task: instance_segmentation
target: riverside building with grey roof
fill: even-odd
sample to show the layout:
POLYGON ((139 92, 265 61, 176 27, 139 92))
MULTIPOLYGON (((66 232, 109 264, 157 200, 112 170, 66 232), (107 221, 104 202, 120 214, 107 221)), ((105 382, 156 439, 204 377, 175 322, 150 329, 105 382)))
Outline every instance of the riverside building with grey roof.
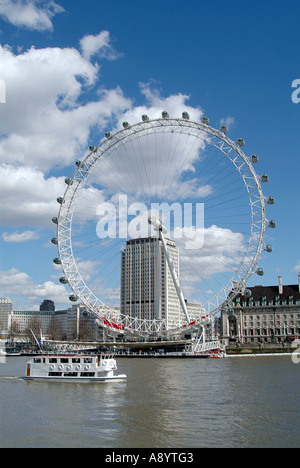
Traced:
POLYGON ((222 334, 224 339, 242 344, 263 345, 271 344, 275 345, 289 343, 300 338, 300 274, 298 274, 298 284, 288 285, 283 285, 282 277, 278 276, 278 284, 274 286, 256 286, 247 288, 252 292, 251 298, 239 294, 232 303, 230 309, 226 312, 222 311, 222 334))

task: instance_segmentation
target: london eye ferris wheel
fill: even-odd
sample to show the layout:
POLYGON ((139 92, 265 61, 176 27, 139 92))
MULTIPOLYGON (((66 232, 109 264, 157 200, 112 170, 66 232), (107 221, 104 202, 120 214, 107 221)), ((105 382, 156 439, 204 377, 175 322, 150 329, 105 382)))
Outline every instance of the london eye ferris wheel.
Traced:
MULTIPOLYGON (((139 336, 163 335, 198 327, 207 318, 215 315, 239 293, 250 294, 246 284, 252 274, 264 275, 263 269, 258 266, 258 260, 263 250, 271 252, 273 247, 265 242, 265 229, 277 227, 275 221, 267 219, 266 206, 274 204, 274 197, 264 197, 262 184, 269 180, 266 174, 258 175, 253 167, 258 161, 257 155, 247 156, 243 150, 245 142, 241 137, 236 142, 230 139, 225 124, 219 130, 212 127, 207 117, 202 117, 201 122, 192 121, 186 111, 181 118, 174 118, 164 111, 161 118, 151 119, 145 114, 137 124, 123 123, 122 129, 112 134, 108 132, 98 146, 90 146, 85 159, 76 162, 76 170, 72 178, 67 178, 65 195, 57 200, 60 206, 59 215, 52 220, 57 226, 57 236, 51 240, 58 248, 58 256, 53 262, 62 266, 64 276, 59 280, 63 284, 68 284, 73 291, 70 300, 84 305, 89 313, 93 314, 100 325, 115 333, 128 334, 139 336), (135 239, 156 239, 164 255, 166 269, 178 300, 178 320, 169 320, 167 316, 162 317, 155 308, 147 315, 128 314, 119 307, 122 281, 121 255, 129 241, 135 239), (170 240, 178 253, 178 265, 174 265, 174 258, 170 253, 170 240)), ((142 289, 146 287, 142 277, 129 280, 129 286, 139 291, 132 300, 143 303, 142 289), (141 283, 133 285, 133 281, 141 283)), ((145 263, 145 258, 131 259, 130 276, 137 266, 134 262, 145 263)))

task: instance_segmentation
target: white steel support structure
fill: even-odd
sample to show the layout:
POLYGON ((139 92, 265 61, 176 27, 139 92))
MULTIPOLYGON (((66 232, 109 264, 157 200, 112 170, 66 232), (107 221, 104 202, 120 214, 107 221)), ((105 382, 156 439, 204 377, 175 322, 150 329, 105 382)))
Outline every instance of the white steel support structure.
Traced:
POLYGON ((164 231, 166 234, 166 230, 160 221, 150 216, 148 219, 149 224, 153 225, 155 230, 158 232, 159 239, 162 243, 163 248, 167 261, 168 265, 173 281, 180 303, 182 309, 184 313, 187 323, 190 323, 190 319, 182 289, 172 260, 168 250, 164 236, 164 231))

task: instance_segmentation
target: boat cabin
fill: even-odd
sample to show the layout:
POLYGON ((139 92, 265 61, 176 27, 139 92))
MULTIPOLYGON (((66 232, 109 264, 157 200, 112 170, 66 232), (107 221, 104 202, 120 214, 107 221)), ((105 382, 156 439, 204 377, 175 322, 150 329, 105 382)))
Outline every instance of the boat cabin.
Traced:
MULTIPOLYGON (((29 379, 68 380, 92 380, 115 379, 119 376, 114 376, 113 372, 117 369, 116 360, 110 355, 84 355, 60 356, 51 355, 47 356, 36 356, 27 363, 25 378, 29 379)), ((123 378, 127 376, 120 376, 123 378)))

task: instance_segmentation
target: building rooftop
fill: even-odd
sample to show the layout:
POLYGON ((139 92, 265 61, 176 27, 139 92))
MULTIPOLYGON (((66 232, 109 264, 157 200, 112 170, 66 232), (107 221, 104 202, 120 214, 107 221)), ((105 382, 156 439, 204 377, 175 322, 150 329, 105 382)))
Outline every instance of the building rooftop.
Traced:
POLYGON ((300 301, 300 274, 299 277, 299 283, 291 285, 283 285, 281 276, 279 276, 279 280, 278 285, 271 286, 267 286, 257 285, 253 287, 246 288, 252 292, 251 297, 242 296, 238 296, 241 302, 255 301, 263 301, 263 297, 265 301, 288 301, 292 299, 294 301, 300 301))
MULTIPOLYGON (((288 300, 292 295, 295 300, 300 298, 299 285, 284 285, 282 288, 282 293, 279 292, 279 285, 275 286, 256 286, 247 288, 252 292, 252 297, 254 301, 260 301, 264 296, 267 301, 272 301, 279 296, 280 300, 288 300)), ((243 296, 241 296, 241 299, 246 301, 250 298, 243 296)))

